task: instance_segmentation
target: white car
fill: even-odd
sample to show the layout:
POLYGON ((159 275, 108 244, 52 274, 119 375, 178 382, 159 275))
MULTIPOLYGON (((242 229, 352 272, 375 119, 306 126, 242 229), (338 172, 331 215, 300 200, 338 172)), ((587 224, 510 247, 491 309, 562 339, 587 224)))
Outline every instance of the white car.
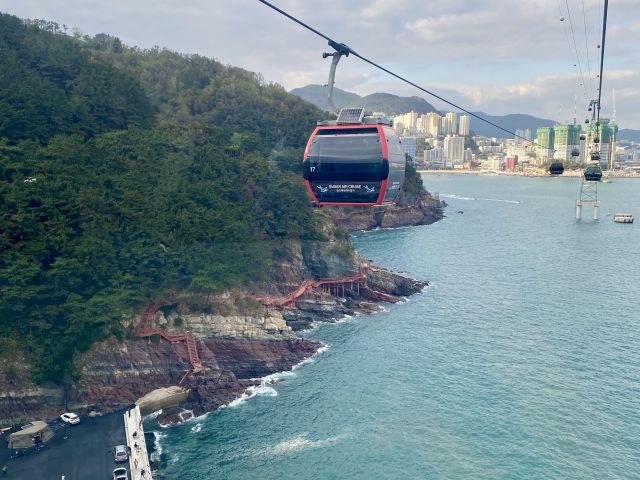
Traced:
POLYGON ((60 417, 63 422, 73 425, 78 424, 80 421, 80 417, 73 413, 65 413, 60 416, 60 417))
POLYGON ((113 470, 113 480, 128 480, 128 474, 126 468, 117 468, 113 470))

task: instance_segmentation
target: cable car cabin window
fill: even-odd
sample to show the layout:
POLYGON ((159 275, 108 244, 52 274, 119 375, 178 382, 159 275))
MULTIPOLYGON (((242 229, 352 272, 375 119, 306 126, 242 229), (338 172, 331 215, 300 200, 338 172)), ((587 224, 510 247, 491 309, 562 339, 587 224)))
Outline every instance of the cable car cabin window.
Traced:
POLYGON ((378 181, 387 178, 389 171, 388 162, 383 159, 381 142, 376 129, 345 129, 343 130, 320 130, 315 137, 310 145, 308 158, 304 166, 304 178, 308 180, 378 181))
POLYGON ((389 156, 389 174, 387 187, 384 198, 384 202, 393 202, 401 190, 405 175, 406 159, 404 151, 400 139, 392 128, 388 127, 384 127, 384 133, 387 141, 389 156))
POLYGON ((387 140, 389 152, 390 156, 395 154, 397 156, 402 159, 402 164, 405 160, 405 154, 401 143, 399 138, 395 132, 392 128, 384 128, 384 132, 387 140))

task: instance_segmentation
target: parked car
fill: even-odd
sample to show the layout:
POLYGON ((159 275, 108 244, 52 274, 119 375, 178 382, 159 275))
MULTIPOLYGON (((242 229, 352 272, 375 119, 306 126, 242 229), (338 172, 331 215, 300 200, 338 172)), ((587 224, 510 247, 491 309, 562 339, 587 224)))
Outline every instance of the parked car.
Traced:
POLYGON ((128 450, 127 446, 123 445, 118 445, 114 447, 114 461, 117 462, 124 462, 124 461, 128 460, 128 450))
POLYGON ((128 480, 128 476, 127 469, 122 467, 120 467, 113 470, 113 480, 128 480))
POLYGON ((73 425, 78 424, 80 421, 80 417, 74 413, 63 413, 60 417, 63 422, 73 425))

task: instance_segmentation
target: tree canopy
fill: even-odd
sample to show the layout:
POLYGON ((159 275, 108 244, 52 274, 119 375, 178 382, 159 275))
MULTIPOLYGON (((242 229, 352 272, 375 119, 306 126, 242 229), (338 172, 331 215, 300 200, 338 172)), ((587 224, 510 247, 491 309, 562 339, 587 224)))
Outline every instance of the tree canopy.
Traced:
POLYGON ((158 49, 144 51, 123 45, 118 39, 102 34, 94 37, 70 36, 54 22, 22 21, 0 13, 0 299, 0 336, 19 340, 32 356, 36 380, 59 379, 68 371, 75 353, 110 335, 123 336, 122 320, 149 301, 182 292, 208 293, 246 285, 262 279, 283 238, 315 239, 322 238, 301 181, 290 162, 295 156, 299 163, 307 133, 322 112, 249 72, 197 56, 188 56, 158 49))

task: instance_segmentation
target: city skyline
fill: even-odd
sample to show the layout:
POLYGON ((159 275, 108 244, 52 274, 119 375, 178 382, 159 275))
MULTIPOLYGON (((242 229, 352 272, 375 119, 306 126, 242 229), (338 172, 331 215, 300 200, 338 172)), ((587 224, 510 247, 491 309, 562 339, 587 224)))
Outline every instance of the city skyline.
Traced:
MULTIPOLYGON (((530 129, 517 129, 513 138, 487 136, 470 131, 471 117, 453 112, 429 112, 420 114, 414 111, 392 116, 393 125, 402 140, 405 153, 414 159, 417 165, 433 168, 473 169, 479 167, 489 170, 505 170, 515 172, 523 162, 528 167, 538 168, 549 162, 556 162, 584 164, 595 142, 596 128, 594 124, 583 125, 579 123, 568 122, 537 128, 534 137, 530 129), (472 137, 468 148, 465 144, 465 137, 472 137)), ((601 165, 605 168, 627 164, 636 166, 640 146, 623 140, 619 146, 617 137, 619 126, 610 119, 602 117, 597 132, 601 165)))
MULTIPOLYGON (((574 96, 578 96, 578 118, 585 116, 587 103, 595 91, 600 1, 585 0, 586 37, 581 23, 573 19, 583 76, 578 71, 573 45, 567 41, 567 21, 560 21, 564 7, 552 0, 540 0, 532 4, 513 5, 505 0, 481 0, 477 2, 449 2, 427 6, 421 2, 408 0, 399 2, 354 0, 346 13, 344 2, 321 0, 312 4, 298 0, 281 0, 277 5, 366 56, 472 111, 483 111, 495 115, 522 113, 564 121, 572 115, 574 96), (582 77, 588 85, 588 94, 579 87, 582 77), (587 62, 585 43, 590 54, 587 62)), ((186 53, 197 53, 262 74, 266 81, 278 82, 288 89, 306 85, 326 83, 329 62, 321 58, 321 53, 328 50, 327 43, 257 2, 245 1, 242 8, 231 2, 206 2, 198 0, 185 4, 172 0, 127 2, 117 0, 107 3, 90 0, 53 0, 46 2, 0 0, 0 10, 25 18, 40 18, 55 21, 90 35, 105 32, 119 37, 127 44, 144 48, 159 46, 186 53)), ((640 1, 619 0, 610 7, 603 91, 603 114, 610 118, 612 109, 612 88, 616 90, 618 124, 640 130, 640 54, 634 46, 640 41, 640 30, 635 19, 640 18, 640 1)), ((376 92, 388 92, 403 96, 420 95, 442 111, 450 108, 351 56, 340 63, 335 86, 364 95, 376 92)), ((570 0, 567 4, 577 17, 579 3, 570 0)))

